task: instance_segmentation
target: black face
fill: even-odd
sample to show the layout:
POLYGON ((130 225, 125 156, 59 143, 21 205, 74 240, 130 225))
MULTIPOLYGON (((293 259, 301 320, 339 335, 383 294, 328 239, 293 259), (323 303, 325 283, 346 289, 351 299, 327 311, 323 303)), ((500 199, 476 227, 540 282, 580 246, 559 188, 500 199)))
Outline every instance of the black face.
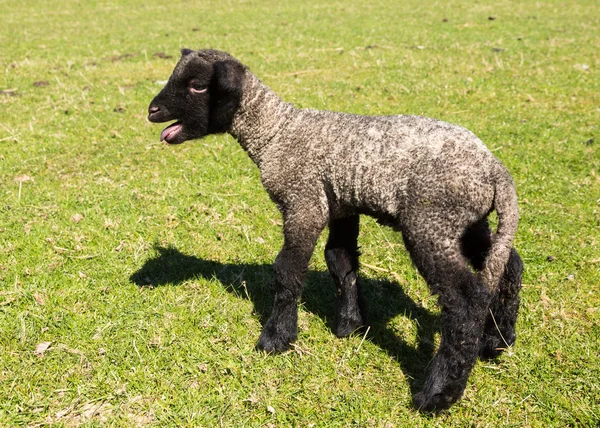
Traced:
POLYGON ((244 66, 226 53, 212 50, 196 51, 184 49, 181 57, 166 85, 150 104, 148 120, 157 123, 171 121, 176 121, 163 130, 160 140, 172 144, 178 144, 188 140, 200 138, 208 134, 225 132, 230 128, 233 117, 240 104, 245 71, 244 66))

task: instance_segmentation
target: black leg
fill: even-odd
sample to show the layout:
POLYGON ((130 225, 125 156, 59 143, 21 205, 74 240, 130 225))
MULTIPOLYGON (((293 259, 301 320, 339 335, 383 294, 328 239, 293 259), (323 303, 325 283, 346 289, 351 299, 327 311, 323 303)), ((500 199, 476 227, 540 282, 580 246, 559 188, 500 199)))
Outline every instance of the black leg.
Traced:
POLYGON ((284 212, 284 245, 277 257, 275 263, 276 276, 275 283, 275 294, 273 307, 271 315, 264 326, 258 341, 257 348, 270 353, 282 352, 289 349, 290 344, 297 339, 297 303, 302 291, 303 282, 307 272, 309 262, 319 235, 325 226, 327 220, 324 216, 316 218, 312 212, 313 217, 297 215, 293 218, 286 218, 284 212))
POLYGON ((441 307, 441 342, 438 350, 430 365, 429 373, 422 391, 415 395, 414 399, 415 407, 423 411, 440 411, 448 408, 462 396, 470 373, 476 361, 490 296, 485 285, 467 268, 443 272, 445 282, 439 289, 439 303, 441 307))
POLYGON ((439 236, 440 229, 447 232, 446 236, 455 236, 452 229, 458 227, 448 220, 430 215, 418 222, 404 234, 404 238, 413 261, 434 294, 439 296, 438 303, 441 307, 441 341, 438 351, 429 365, 428 372, 422 391, 413 397, 415 408, 427 412, 437 412, 447 409, 462 396, 470 373, 477 359, 480 339, 482 337, 488 308, 491 298, 490 292, 486 286, 468 266, 462 252, 462 242, 452 242, 439 236), (419 226, 436 223, 438 229, 426 229, 419 226))
MULTIPOLYGON (((483 335, 480 343, 479 356, 483 359, 492 359, 498 357, 505 348, 514 344, 516 339, 515 326, 520 302, 519 295, 523 270, 523 263, 516 250, 512 249, 507 265, 502 278, 493 293, 491 302, 488 311, 483 335)), ((470 262, 474 269, 478 271, 482 269, 483 263, 491 245, 493 236, 489 227, 487 219, 483 219, 467 229, 461 240, 461 249, 463 254, 470 262)))
POLYGON ((339 300, 338 314, 336 321, 335 334, 339 337, 347 337, 365 324, 364 301, 359 286, 357 273, 359 256, 357 240, 359 231, 359 215, 354 216, 330 221, 329 226, 329 236, 325 251, 325 257, 329 271, 335 283, 339 300))
POLYGON ((485 359, 492 359, 498 357, 505 348, 514 344, 516 338, 515 327, 520 303, 519 294, 521 287, 521 281, 523 270, 523 263, 517 251, 513 248, 510 255, 509 260, 502 278, 493 296, 486 322, 484 331, 480 345, 479 354, 480 358, 485 359))

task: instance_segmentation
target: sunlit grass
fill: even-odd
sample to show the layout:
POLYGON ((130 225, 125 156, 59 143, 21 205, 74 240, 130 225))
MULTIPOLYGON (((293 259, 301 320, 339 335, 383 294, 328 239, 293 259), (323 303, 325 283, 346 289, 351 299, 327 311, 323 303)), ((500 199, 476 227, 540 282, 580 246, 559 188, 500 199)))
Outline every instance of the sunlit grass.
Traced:
POLYGON ((0 389, 0 425, 81 424, 195 426, 289 425, 432 426, 594 426, 599 423, 600 331, 600 146, 599 6, 591 0, 566 6, 558 2, 368 2, 227 1, 217 2, 100 1, 92 2, 9 2, 0 2, 0 389), (477 363, 462 401, 438 418, 422 416, 411 408, 411 393, 417 388, 439 338, 436 302, 410 263, 399 236, 367 218, 361 220, 362 269, 372 325, 367 335, 339 341, 331 332, 336 297, 322 256, 324 241, 319 241, 302 301, 299 340, 291 352, 269 358, 253 349, 271 305, 272 263, 281 245, 280 216, 260 186, 258 171, 232 138, 220 135, 170 148, 157 142, 161 127, 146 122, 146 106, 168 77, 182 48, 212 47, 232 52, 286 100, 299 106, 367 114, 419 113, 459 124, 477 133, 513 173, 520 199, 521 222, 516 244, 526 265, 517 344, 495 363, 477 363), (51 342, 38 356, 38 344, 51 342))

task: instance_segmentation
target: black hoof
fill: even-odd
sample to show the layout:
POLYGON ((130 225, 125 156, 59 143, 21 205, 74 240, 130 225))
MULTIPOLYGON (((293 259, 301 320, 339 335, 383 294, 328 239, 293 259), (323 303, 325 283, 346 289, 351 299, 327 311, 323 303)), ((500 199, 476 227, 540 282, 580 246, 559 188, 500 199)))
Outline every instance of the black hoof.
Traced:
POLYGON ((352 334, 364 332, 366 327, 364 321, 361 319, 354 319, 346 318, 339 321, 335 330, 335 335, 340 338, 348 337, 352 335, 352 334))
POLYGON ((437 394, 430 396, 426 395, 423 391, 418 393, 413 396, 413 404, 416 409, 424 413, 432 413, 437 414, 449 408, 456 400, 444 394, 437 394))
POLYGON ((268 334, 263 331, 260 336, 257 344, 255 349, 271 354, 275 354, 284 352, 290 349, 290 345, 295 339, 295 337, 291 337, 287 338, 280 335, 272 335, 268 334))
POLYGON ((506 343, 503 338, 501 338, 496 335, 490 335, 484 334, 481 341, 478 354, 480 360, 487 361, 493 360, 499 357, 502 353, 504 351, 515 342, 516 338, 514 334, 507 334, 506 343))

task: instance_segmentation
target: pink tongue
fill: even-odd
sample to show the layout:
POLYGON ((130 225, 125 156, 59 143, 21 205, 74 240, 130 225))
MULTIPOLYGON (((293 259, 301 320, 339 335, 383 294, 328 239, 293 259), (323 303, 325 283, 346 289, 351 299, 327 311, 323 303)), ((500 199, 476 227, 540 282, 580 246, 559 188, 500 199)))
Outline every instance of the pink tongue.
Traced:
POLYGON ((173 137, 179 133, 182 127, 182 123, 178 122, 175 122, 175 123, 169 126, 163 130, 160 137, 160 141, 164 141, 169 142, 173 139, 173 137))

